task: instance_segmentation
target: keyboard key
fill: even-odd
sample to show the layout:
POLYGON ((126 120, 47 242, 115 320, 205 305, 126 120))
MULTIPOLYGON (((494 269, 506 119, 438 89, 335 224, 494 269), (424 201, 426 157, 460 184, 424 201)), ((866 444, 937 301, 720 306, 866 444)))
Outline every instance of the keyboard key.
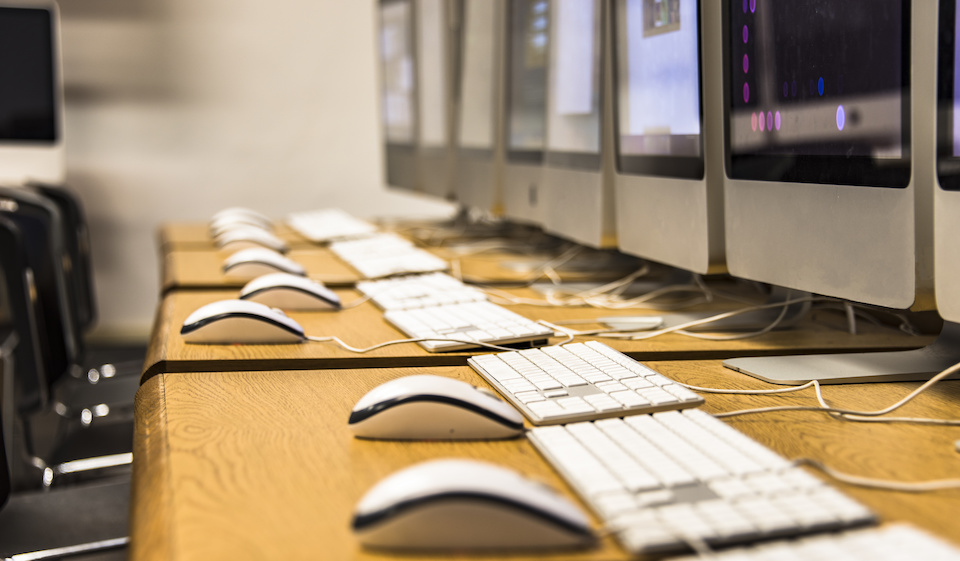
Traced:
POLYGON ((636 554, 658 554, 684 551, 693 539, 720 546, 770 538, 841 529, 872 522, 875 516, 864 507, 721 421, 699 410, 684 410, 535 428, 527 434, 535 446, 597 513, 629 552, 636 554))
POLYGON ((701 397, 644 367, 644 373, 652 373, 670 382, 662 388, 634 374, 625 366, 636 361, 600 343, 588 343, 578 343, 473 357, 467 362, 526 415, 533 424, 545 424, 548 420, 524 407, 530 396, 516 397, 517 393, 531 391, 530 385, 517 383, 521 380, 533 385, 544 400, 556 400, 568 411, 565 417, 550 416, 549 423, 555 423, 604 418, 627 414, 693 407, 703 402, 701 397), (577 401, 565 402, 568 397, 577 401))

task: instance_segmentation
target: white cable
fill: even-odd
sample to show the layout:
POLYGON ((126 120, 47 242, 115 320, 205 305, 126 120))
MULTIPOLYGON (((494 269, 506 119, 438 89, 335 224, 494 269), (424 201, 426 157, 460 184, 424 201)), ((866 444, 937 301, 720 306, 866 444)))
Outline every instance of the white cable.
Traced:
POLYGON ((776 328, 785 319, 790 307, 790 304, 784 304, 781 311, 773 322, 762 328, 753 332, 724 335, 704 334, 691 332, 686 330, 677 331, 677 333, 690 337, 706 340, 717 341, 727 341, 747 339, 760 336, 769 332, 776 328))
MULTIPOLYGON (((392 345, 430 341, 453 342, 508 352, 514 352, 519 349, 471 340, 441 337, 435 337, 413 338, 394 340, 376 344, 365 348, 352 347, 337 336, 305 336, 307 340, 320 343, 331 342, 350 352, 361 354, 392 345)), ((570 331, 559 327, 541 319, 538 323, 565 334, 566 338, 562 341, 548 346, 563 345, 573 340, 574 336, 570 331)))
POLYGON ((799 458, 792 461, 796 465, 807 465, 818 469, 832 478, 847 484, 868 488, 913 493, 930 492, 951 489, 960 488, 960 480, 954 479, 935 480, 914 482, 906 482, 871 478, 844 473, 831 468, 816 460, 808 458, 799 458))
MULTIPOLYGON (((819 383, 814 384, 818 389, 818 394, 822 404, 818 406, 784 406, 750 409, 714 414, 718 418, 722 418, 753 414, 786 411, 816 411, 841 414, 845 416, 866 417, 880 417, 901 408, 936 383, 960 370, 960 362, 935 375, 902 399, 890 406, 876 411, 861 411, 825 406, 825 402, 819 394, 819 383)), ((892 418, 880 421, 892 422, 892 418)), ((953 420, 944 424, 954 424, 953 420)))
POLYGON ((803 390, 815 385, 817 381, 812 381, 799 386, 792 386, 785 388, 781 388, 762 390, 747 390, 727 389, 707 388, 676 382, 677 384, 692 390, 706 393, 729 394, 760 395, 768 394, 789 393, 803 390))
POLYGON ((690 328, 709 324, 720 320, 755 311, 789 306, 796 303, 811 302, 826 300, 824 297, 801 297, 777 303, 753 306, 719 314, 705 318, 688 322, 674 326, 644 333, 636 334, 630 338, 634 340, 644 340, 659 336, 664 334, 685 331, 690 328))
POLYGON ((339 337, 333 336, 320 337, 318 336, 307 336, 306 339, 315 342, 333 342, 345 350, 355 353, 362 354, 388 346, 407 343, 416 343, 428 341, 436 341, 451 342, 467 344, 503 351, 515 351, 516 349, 475 341, 463 339, 429 337, 425 338, 412 338, 388 341, 363 348, 354 347, 342 341, 339 337))

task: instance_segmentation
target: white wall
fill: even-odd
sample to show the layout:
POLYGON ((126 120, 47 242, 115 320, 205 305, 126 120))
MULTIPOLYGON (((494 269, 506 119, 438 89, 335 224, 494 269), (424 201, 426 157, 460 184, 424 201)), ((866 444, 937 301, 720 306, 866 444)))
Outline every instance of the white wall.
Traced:
POLYGON ((378 112, 374 0, 62 0, 62 43, 66 105, 67 182, 83 199, 91 225, 102 338, 147 336, 158 300, 159 276, 155 228, 164 221, 201 221, 224 206, 246 205, 278 218, 293 210, 337 206, 360 216, 439 214, 450 208, 421 198, 383 190, 378 112))

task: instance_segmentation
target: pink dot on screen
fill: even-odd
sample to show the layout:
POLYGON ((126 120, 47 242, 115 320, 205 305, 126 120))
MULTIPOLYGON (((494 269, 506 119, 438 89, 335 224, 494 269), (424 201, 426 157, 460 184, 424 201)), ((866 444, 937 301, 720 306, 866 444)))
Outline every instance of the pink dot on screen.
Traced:
POLYGON ((750 0, 750 9, 751 13, 755 12, 757 3, 757 0, 750 0))
POLYGON ((766 120, 767 130, 773 130, 773 116, 771 112, 768 112, 767 115, 766 120))
POLYGON ((779 111, 777 111, 774 116, 775 122, 775 129, 779 131, 781 127, 781 115, 779 111))
POLYGON ((757 129, 758 125, 758 120, 756 112, 753 112, 751 116, 751 126, 754 133, 757 129))
POLYGON ((845 124, 845 111, 843 105, 838 105, 836 116, 836 123, 839 131, 843 131, 845 124))
POLYGON ((742 33, 742 37, 743 43, 747 43, 749 38, 749 33, 748 28, 745 24, 743 27, 742 33))
POLYGON ((747 54, 744 54, 743 59, 743 69, 744 73, 748 73, 749 69, 749 58, 747 54))
POLYGON ((759 115, 759 130, 764 132, 765 128, 765 120, 763 115, 762 112, 759 115))
POLYGON ((749 95, 750 93, 749 88, 749 84, 748 83, 744 83, 743 92, 743 98, 745 103, 749 103, 749 95))

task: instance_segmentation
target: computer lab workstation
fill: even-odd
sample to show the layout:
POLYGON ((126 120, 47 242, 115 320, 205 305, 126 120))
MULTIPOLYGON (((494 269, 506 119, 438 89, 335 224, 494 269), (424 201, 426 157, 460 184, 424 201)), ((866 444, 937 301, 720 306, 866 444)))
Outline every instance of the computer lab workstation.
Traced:
MULTIPOLYGON (((83 258, 32 260, 27 240, 38 231, 36 214, 62 191, 25 183, 0 192, 0 256, 4 274, 3 417, 7 503, 0 511, 2 555, 47 550, 47 557, 121 547, 130 559, 864 559, 960 559, 960 393, 959 288, 960 190, 960 48, 960 1, 825 0, 378 0, 376 22, 385 182, 392 188, 454 202, 462 211, 448 220, 366 219, 338 208, 291 208, 283 217, 229 204, 206 221, 164 223, 156 238, 161 277, 155 320, 141 370, 109 374, 86 407, 62 405, 84 395, 65 363, 79 361, 78 342, 60 347, 35 335, 86 303, 77 281, 83 258), (26 528, 26 513, 121 510, 128 520, 11 551, 14 520, 26 528), (64 437, 122 444, 87 448, 87 458, 45 456, 29 441, 26 418, 43 409, 79 418, 64 437), (42 489, 23 490, 23 446, 42 473, 42 489), (23 509, 45 497, 59 498, 61 507, 23 509), (71 301, 52 312, 47 301, 71 301)), ((0 9, 0 21, 29 12, 57 37, 56 9, 20 6, 0 9)), ((41 242, 67 255, 71 234, 50 227, 41 242)))

